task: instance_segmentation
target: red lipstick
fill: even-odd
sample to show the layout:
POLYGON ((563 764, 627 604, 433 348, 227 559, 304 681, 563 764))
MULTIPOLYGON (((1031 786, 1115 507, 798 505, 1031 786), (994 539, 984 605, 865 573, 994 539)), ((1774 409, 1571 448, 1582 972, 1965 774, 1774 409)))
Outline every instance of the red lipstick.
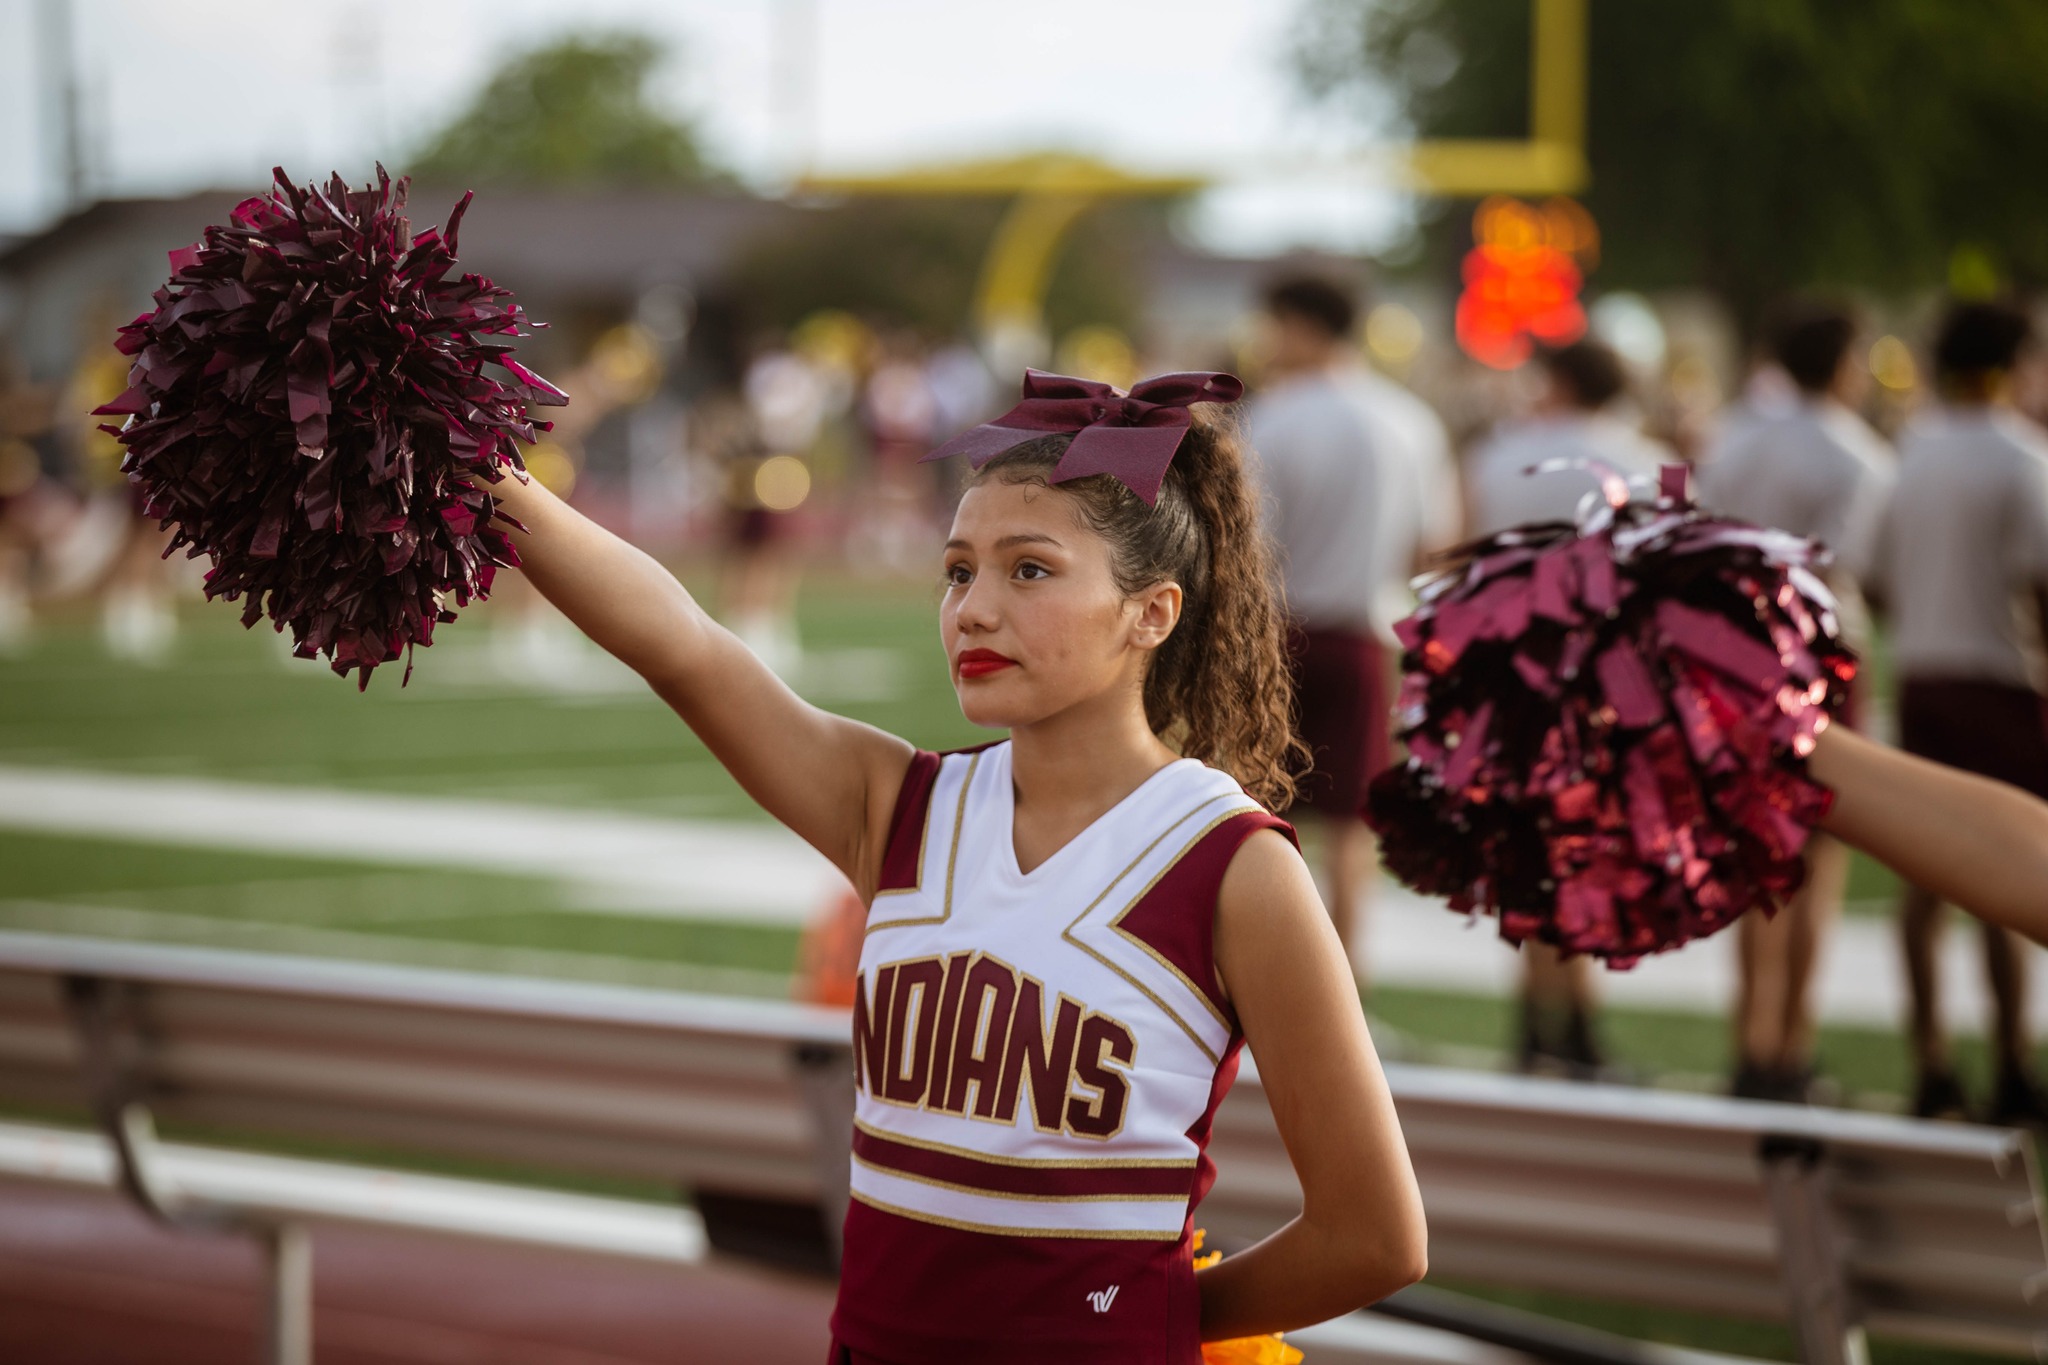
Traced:
POLYGON ((992 650, 979 648, 962 651, 956 662, 957 675, 963 680, 984 678, 1016 665, 1016 660, 992 650))

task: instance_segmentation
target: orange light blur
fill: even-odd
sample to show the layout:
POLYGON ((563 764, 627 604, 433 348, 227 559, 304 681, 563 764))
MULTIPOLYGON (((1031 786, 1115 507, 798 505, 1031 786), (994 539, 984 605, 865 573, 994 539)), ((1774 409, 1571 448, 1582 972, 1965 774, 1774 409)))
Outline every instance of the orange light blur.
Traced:
POLYGON ((1512 369, 1527 361, 1536 342, 1559 346, 1584 335, 1588 321, 1579 297, 1586 269, 1598 262, 1599 230, 1582 205, 1559 197, 1539 206, 1497 195, 1482 202, 1473 219, 1474 246, 1463 262, 1464 288, 1456 308, 1455 329, 1460 346, 1475 359, 1496 369, 1512 369))

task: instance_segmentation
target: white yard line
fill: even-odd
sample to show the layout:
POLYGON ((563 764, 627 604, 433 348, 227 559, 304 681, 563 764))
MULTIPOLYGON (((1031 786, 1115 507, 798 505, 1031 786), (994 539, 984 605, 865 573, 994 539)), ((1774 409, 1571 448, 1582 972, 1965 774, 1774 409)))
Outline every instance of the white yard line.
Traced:
MULTIPOLYGON (((822 857, 784 830, 766 823, 670 819, 604 811, 181 778, 0 765, 0 828, 365 862, 458 867, 556 879, 571 884, 571 907, 653 916, 791 925, 806 923, 845 884, 822 857)), ((1513 993, 1517 956, 1495 939, 1490 921, 1470 925, 1431 902, 1387 884, 1370 910, 1368 955, 1374 978, 1392 984, 1492 995, 1513 993)), ((1822 1016, 1833 1022, 1891 1028, 1901 1024, 1906 990, 1891 919, 1852 918, 1840 921, 1822 961, 1819 997, 1822 1016)), ((1629 973, 1603 973, 1602 992, 1617 1005, 1723 1014, 1734 996, 1734 935, 1727 934, 1645 962, 1629 973)), ((1957 1030, 1982 1033, 1988 1005, 1975 932, 1958 916, 1949 935, 1942 963, 1946 1012, 1957 1030)), ((2036 953, 2031 985, 2032 1018, 2048 1021, 2048 977, 2036 953)))
MULTIPOLYGON (((1513 994, 1519 974, 1518 954, 1498 939, 1493 920, 1469 921, 1399 887, 1384 884, 1370 910, 1367 952, 1374 979, 1397 985, 1494 995, 1513 994)), ((1907 985, 1895 925, 1890 917, 1839 919, 1819 963, 1818 1012, 1828 1022, 1886 1029, 1903 1028, 1907 985)), ((1646 1009, 1726 1015, 1735 997, 1735 933, 1725 932, 1672 953, 1646 958, 1628 972, 1599 972, 1599 993, 1610 1003, 1646 1009)), ((1951 1028, 1960 1033, 1986 1032, 1989 1004, 1978 934, 1966 916, 1953 916, 1941 959, 1943 1012, 1951 1028)), ((2048 1021, 2048 965, 2039 949, 2030 949, 2029 1008, 2037 1036, 2048 1021)))
POLYGON ((0 828, 252 852, 397 864, 428 864, 552 878, 579 885, 612 908, 645 914, 802 924, 844 883, 824 858, 784 830, 768 824, 660 819, 621 813, 494 802, 59 769, 0 767, 0 828))

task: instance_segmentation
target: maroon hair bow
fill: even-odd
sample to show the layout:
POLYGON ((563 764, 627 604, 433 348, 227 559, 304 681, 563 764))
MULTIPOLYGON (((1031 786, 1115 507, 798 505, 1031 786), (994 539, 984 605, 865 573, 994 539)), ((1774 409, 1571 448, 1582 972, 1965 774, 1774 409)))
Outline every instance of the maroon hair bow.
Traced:
POLYGON ((977 469, 999 454, 1042 434, 1071 432, 1076 435, 1047 480, 1050 484, 1106 473, 1118 479, 1149 506, 1154 504, 1169 465, 1191 423, 1189 405, 1206 402, 1230 403, 1243 395, 1243 383, 1232 374, 1212 372, 1175 373, 1140 381, 1124 396, 1106 383, 1026 369, 1022 401, 1002 416, 953 438, 922 458, 927 462, 965 453, 977 469))

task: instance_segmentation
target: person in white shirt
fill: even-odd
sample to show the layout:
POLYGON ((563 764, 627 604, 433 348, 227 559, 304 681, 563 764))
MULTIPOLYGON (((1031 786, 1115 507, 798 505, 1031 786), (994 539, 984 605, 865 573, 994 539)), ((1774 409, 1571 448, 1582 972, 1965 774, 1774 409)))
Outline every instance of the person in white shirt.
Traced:
POLYGON ((1590 468, 1569 468, 1534 474, 1536 466, 1555 461, 1601 462, 1646 487, 1653 487, 1659 466, 1675 458, 1668 448, 1649 438, 1614 410, 1627 391, 1627 372, 1618 355, 1605 343, 1589 338, 1536 354, 1543 384, 1528 418, 1503 424, 1469 454, 1464 471, 1469 534, 1480 537, 1516 525, 1572 519, 1584 498, 1600 489, 1600 476, 1590 468))
POLYGON ((1357 306, 1346 290, 1321 279, 1302 277, 1275 282, 1266 295, 1272 380, 1250 407, 1248 422, 1280 562, 1289 614, 1298 730, 1313 759, 1293 812, 1313 815, 1322 840, 1327 905, 1353 962, 1363 976, 1361 910, 1372 869, 1373 844, 1362 815, 1366 785, 1389 762, 1389 656, 1392 623, 1413 609, 1407 582, 1421 560, 1457 540, 1459 506, 1447 435, 1433 411, 1415 395, 1364 367, 1352 338, 1357 306))
MULTIPOLYGON (((1537 353, 1543 384, 1530 417, 1506 424, 1470 453, 1465 470, 1469 533, 1479 537, 1522 524, 1573 520, 1585 498, 1599 496, 1601 476, 1589 468, 1565 468, 1535 474, 1535 467, 1557 460, 1602 464, 1646 490, 1653 487, 1659 466, 1675 458, 1668 449, 1646 437, 1615 411, 1629 386, 1626 368, 1616 352, 1600 340, 1588 338, 1537 353)), ((1518 1065, 1524 1070, 1557 1070, 1590 1079, 1605 1067, 1593 1020, 1596 1002, 1589 958, 1563 959, 1553 948, 1532 943, 1525 946, 1518 1065)))
MULTIPOLYGON (((1876 527, 1864 568, 1865 592, 1891 622, 1901 744, 1908 752, 2048 797, 2048 484, 2048 434, 2011 407, 2011 376, 2032 339, 2026 314, 2005 304, 1973 303, 1953 306, 1939 331, 1934 367, 1944 403, 1903 436, 1897 489, 1876 527)), ((1963 1116, 1968 1103, 1951 1064, 1940 1016, 1936 969, 1942 905, 1932 894, 1910 887, 1901 903, 1910 990, 1912 1046, 1918 1074, 1914 1111, 1925 1116, 1963 1116)), ((1994 999, 1997 1079, 1987 1118, 2002 1124, 2048 1125, 2048 1104, 2031 1071, 2025 1013, 2027 964, 2022 945, 2010 930, 1984 925, 1987 969, 1994 999)))
MULTIPOLYGON (((1699 472, 1699 501, 1715 513, 1817 539, 1836 553, 1867 540, 1870 523, 1880 514, 1891 487, 1895 455, 1855 410, 1868 388, 1867 370, 1856 349, 1859 321, 1845 308, 1816 301, 1799 301, 1785 309, 1771 329, 1772 359, 1798 388, 1798 403, 1752 417, 1740 434, 1720 446, 1699 472)), ((1806 1102, 1813 1084, 1815 1027, 1810 985, 1828 927, 1838 914, 1849 868, 1846 847, 1818 834, 1807 848, 1805 885, 1775 917, 1745 916, 1738 931, 1739 977, 1734 1021, 1737 1064, 1730 1091, 1738 1097, 1806 1102)), ((1865 634, 1855 578, 1839 562, 1829 575, 1853 637, 1865 634)), ((1847 722, 1856 725, 1856 696, 1847 722)))

